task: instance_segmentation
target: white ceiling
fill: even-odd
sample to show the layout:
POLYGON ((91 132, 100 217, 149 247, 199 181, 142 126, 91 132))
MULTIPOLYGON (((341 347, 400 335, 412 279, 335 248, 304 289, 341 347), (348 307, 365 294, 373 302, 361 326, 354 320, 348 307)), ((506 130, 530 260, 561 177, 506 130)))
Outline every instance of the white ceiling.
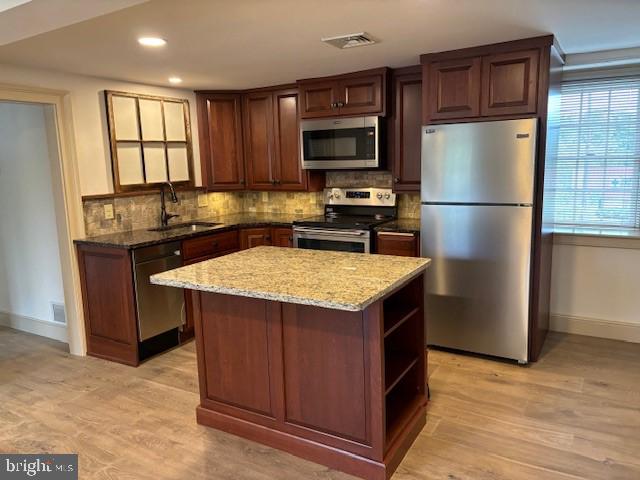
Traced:
MULTIPOLYGON (((11 63, 165 86, 170 75, 182 76, 186 88, 239 89, 291 82, 303 78, 333 74, 387 65, 393 67, 418 64, 420 54, 554 33, 567 54, 640 46, 640 0, 234 0, 153 0, 18 41, 0 47, 0 63, 11 63), (367 31, 381 41, 376 45, 343 50, 321 43, 320 37, 367 31), (136 38, 143 35, 158 35, 169 41, 165 47, 152 51, 136 44, 136 38)), ((0 14, 0 28, 2 17, 27 5, 0 14)), ((106 3, 122 3, 126 0, 111 0, 106 3)), ((67 0, 46 0, 53 3, 67 0)))
POLYGON ((12 0, 0 0, 0 45, 4 45, 99 16, 141 3, 148 0, 12 0))

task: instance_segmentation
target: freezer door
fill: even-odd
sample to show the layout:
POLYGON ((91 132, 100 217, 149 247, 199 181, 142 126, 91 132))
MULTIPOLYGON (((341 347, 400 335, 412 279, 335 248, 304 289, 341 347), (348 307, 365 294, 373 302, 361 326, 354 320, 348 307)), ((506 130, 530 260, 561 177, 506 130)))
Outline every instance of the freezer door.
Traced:
POLYGON ((532 207, 490 206, 422 205, 421 213, 422 256, 432 258, 432 263, 426 272, 426 315, 428 344, 523 361, 527 361, 532 213, 532 207))
POLYGON ((423 203, 474 203, 497 204, 532 204, 533 198, 537 119, 526 119, 427 126, 422 128, 422 156, 421 195, 423 203))

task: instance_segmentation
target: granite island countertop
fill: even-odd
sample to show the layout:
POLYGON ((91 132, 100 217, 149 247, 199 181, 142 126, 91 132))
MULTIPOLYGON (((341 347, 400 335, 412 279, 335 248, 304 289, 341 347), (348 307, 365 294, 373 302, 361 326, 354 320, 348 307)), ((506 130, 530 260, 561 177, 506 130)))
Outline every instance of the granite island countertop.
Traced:
POLYGON ((188 224, 196 222, 204 222, 217 223, 218 225, 207 227, 202 227, 195 231, 186 229, 177 229, 158 232, 145 229, 134 230, 83 238, 74 240, 74 243, 95 246, 133 249, 172 241, 176 241, 238 228, 245 228, 275 226, 290 227, 294 221, 311 216, 307 214, 249 213, 249 212, 212 217, 200 218, 183 222, 176 222, 188 224))
POLYGON ((397 288, 405 282, 427 268, 431 260, 427 258, 419 258, 299 249, 261 246, 168 271, 151 276, 151 282, 160 285, 292 303, 349 311, 360 311, 397 288))

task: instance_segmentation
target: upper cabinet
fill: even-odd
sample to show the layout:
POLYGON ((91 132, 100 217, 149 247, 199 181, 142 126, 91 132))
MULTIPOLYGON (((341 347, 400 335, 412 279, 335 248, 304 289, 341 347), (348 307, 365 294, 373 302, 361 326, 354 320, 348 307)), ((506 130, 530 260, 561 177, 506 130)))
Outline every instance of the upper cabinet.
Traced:
POLYGON ((426 107, 429 118, 435 120, 454 118, 469 118, 478 117, 480 110, 481 58, 465 58, 467 59, 431 62, 424 67, 427 80, 426 107))
POLYGON ((526 51, 489 55, 482 58, 482 91, 481 114, 485 116, 535 113, 538 82, 538 66, 540 54, 539 50, 528 50, 526 51))
POLYGON ((423 67, 423 123, 455 121, 469 121, 475 119, 511 117, 537 114, 541 80, 549 73, 540 68, 542 54, 547 56, 553 41, 552 36, 534 38, 447 52, 422 55, 421 60, 423 67))
POLYGON ((298 90, 294 87, 275 87, 235 93, 197 92, 200 123, 201 155, 203 184, 211 190, 243 190, 318 191, 324 187, 324 172, 302 170, 300 156, 298 100, 298 90))
POLYGON ((243 105, 245 156, 247 171, 248 187, 253 190, 276 190, 293 191, 316 190, 321 189, 324 185, 321 178, 325 176, 320 172, 307 172, 301 168, 298 111, 298 90, 294 88, 279 89, 248 92, 243 95, 243 105))
POLYGON ((420 66, 416 66, 395 70, 392 75, 393 94, 391 112, 388 125, 388 155, 390 160, 393 177, 393 188, 395 192, 419 191, 421 176, 421 132, 422 78, 420 66))
POLYGON ((246 188, 245 181, 242 130, 241 95, 234 93, 198 93, 197 98, 202 176, 203 185, 212 190, 242 190, 246 188))
POLYGON ((302 80, 298 81, 301 97, 300 101, 301 105, 300 118, 314 118, 340 116, 369 115, 386 115, 386 89, 388 73, 388 68, 377 69, 324 78, 302 80))

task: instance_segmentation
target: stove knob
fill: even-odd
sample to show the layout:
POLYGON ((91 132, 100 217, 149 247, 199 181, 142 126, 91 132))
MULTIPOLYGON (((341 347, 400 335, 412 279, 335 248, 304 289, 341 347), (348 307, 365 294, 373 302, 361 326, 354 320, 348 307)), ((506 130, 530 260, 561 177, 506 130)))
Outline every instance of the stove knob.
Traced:
POLYGON ((334 195, 334 196, 336 199, 340 199, 340 193, 337 193, 337 191, 334 195))
POLYGON ((380 192, 377 193, 377 197, 380 201, 383 197, 383 194, 380 192))
POLYGON ((384 197, 385 197, 385 199, 389 200, 391 197, 390 193, 386 193, 384 197))

